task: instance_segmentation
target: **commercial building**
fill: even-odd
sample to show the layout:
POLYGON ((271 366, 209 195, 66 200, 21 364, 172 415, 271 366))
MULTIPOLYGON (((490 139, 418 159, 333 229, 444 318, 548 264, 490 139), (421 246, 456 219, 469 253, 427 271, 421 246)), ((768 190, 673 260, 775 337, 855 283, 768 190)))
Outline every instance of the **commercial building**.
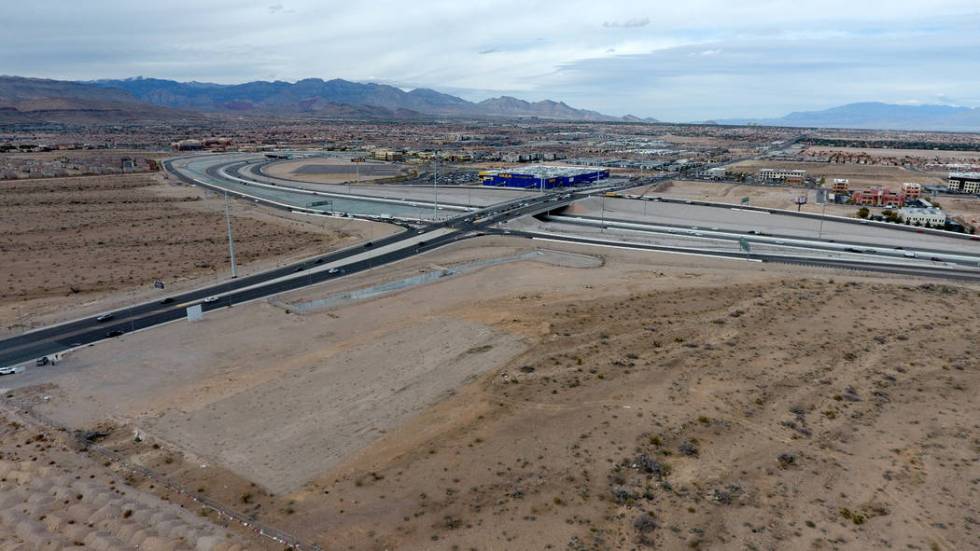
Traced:
POLYGON ((378 160, 387 161, 403 161, 405 156, 404 152, 387 149, 377 149, 372 152, 372 157, 378 160))
POLYGON ((758 171, 757 176, 761 181, 781 181, 788 184, 795 185, 802 185, 805 180, 807 172, 803 170, 778 169, 764 168, 758 171))
POLYGON ((950 173, 947 185, 947 190, 951 192, 966 193, 975 194, 980 193, 980 173, 950 173))
POLYGON ((714 167, 708 169, 705 173, 708 178, 715 179, 725 179, 727 176, 727 169, 723 167, 714 167))
POLYGON ((898 210, 899 219, 906 224, 917 225, 929 227, 944 227, 947 219, 946 214, 940 209, 935 207, 923 208, 915 208, 907 207, 898 210))
POLYGON ((851 198, 854 203, 859 205, 880 207, 885 206, 902 206, 905 202, 905 195, 882 188, 871 188, 871 189, 855 191, 851 194, 851 198))
POLYGON ((902 183, 902 193, 905 197, 906 201, 910 200, 917 199, 922 196, 922 188, 921 184, 915 183, 902 183))
POLYGON ((832 186, 832 191, 835 193, 847 193, 849 190, 849 180, 845 178, 834 178, 832 186))
POLYGON ((548 189, 573 186, 583 186, 595 183, 610 176, 609 169, 566 167, 537 165, 511 169, 481 171, 479 175, 483 185, 537 189, 541 188, 548 189))

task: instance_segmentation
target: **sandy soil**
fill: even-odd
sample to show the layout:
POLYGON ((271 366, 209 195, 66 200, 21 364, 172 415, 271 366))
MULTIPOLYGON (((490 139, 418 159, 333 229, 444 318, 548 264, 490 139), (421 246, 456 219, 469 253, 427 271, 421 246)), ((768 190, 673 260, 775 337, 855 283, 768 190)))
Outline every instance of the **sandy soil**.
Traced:
POLYGON ((351 163, 345 159, 333 158, 315 158, 279 162, 271 164, 263 169, 266 174, 273 177, 316 183, 331 184, 344 183, 357 180, 362 182, 392 178, 408 171, 407 167, 401 165, 376 161, 368 161, 361 163, 351 163))
POLYGON ((834 178, 848 178, 851 189, 861 189, 873 187, 884 187, 889 189, 898 190, 903 182, 913 182, 932 185, 944 185, 945 181, 943 175, 913 171, 901 167, 885 166, 874 166, 851 164, 814 163, 761 160, 753 160, 738 163, 732 166, 732 170, 741 170, 747 173, 754 173, 761 168, 798 169, 806 170, 809 177, 826 177, 828 188, 834 178))
POLYGON ((965 197, 943 196, 936 199, 936 202, 946 211, 948 215, 955 217, 975 226, 980 225, 980 198, 974 197, 965 197))
POLYGON ((29 419, 4 409, 0 416, 0 550, 102 549, 107 550, 141 549, 148 550, 238 550, 255 547, 219 524, 208 520, 208 513, 176 495, 165 495, 161 498, 133 487, 136 478, 132 473, 108 468, 96 457, 82 451, 74 437, 31 423, 29 419))
MULTIPOLYGON (((165 184, 157 175, 119 175, 4 182, 0 184, 0 262, 0 321, 4 332, 17 332, 41 323, 57 321, 67 307, 86 306, 91 312, 107 308, 121 299, 128 302, 142 296, 157 296, 162 292, 151 288, 155 278, 166 282, 168 292, 225 278, 230 271, 222 200, 197 188, 165 184)), ((382 230, 374 225, 343 220, 288 217, 236 200, 232 207, 237 259, 243 275, 280 262, 330 250, 364 238, 374 238, 391 230, 382 230)))
POLYGON ((942 161, 959 160, 980 160, 980 152, 972 151, 934 150, 908 149, 873 148, 840 147, 820 146, 808 146, 805 150, 820 154, 839 152, 854 154, 866 154, 873 157, 907 157, 919 159, 942 161))
MULTIPOLYGON (((234 308, 194 325, 181 323, 123 337, 79 352, 57 366, 21 374, 9 396, 31 402, 33 410, 75 427, 113 426, 107 445, 259 520, 329 549, 616 549, 650 547, 665 549, 967 549, 977 541, 977 517, 977 458, 979 289, 832 271, 557 245, 556 249, 603 255, 602 268, 574 268, 530 262, 506 264, 326 312, 298 316, 262 302, 234 308), (134 427, 146 432, 144 443, 131 442, 134 427)), ((494 238, 461 244, 388 268, 390 278, 477 258, 515 254, 530 247, 526 241, 494 238)), ((310 288, 295 298, 317 296, 310 288)))
POLYGON ((797 210, 796 199, 801 195, 807 195, 808 201, 800 211, 852 217, 856 215, 858 207, 851 205, 817 204, 815 191, 796 188, 741 185, 716 182, 690 181, 666 181, 658 185, 639 187, 627 191, 631 194, 650 196, 662 196, 671 198, 714 201, 725 203, 740 204, 744 197, 749 197, 749 206, 793 210, 797 210))
MULTIPOLYGON (((742 198, 749 197, 749 206, 794 210, 798 209, 795 201, 798 196, 806 194, 809 202, 800 209, 807 212, 849 217, 855 217, 859 207, 854 205, 820 204, 816 203, 816 191, 785 187, 753 186, 715 182, 675 180, 651 186, 643 186, 627 190, 629 194, 666 197, 684 199, 715 201, 724 203, 741 204, 742 198)), ((980 199, 973 197, 957 197, 944 195, 934 200, 950 215, 972 224, 980 223, 980 199)), ((884 209, 871 209, 876 213, 884 209)))

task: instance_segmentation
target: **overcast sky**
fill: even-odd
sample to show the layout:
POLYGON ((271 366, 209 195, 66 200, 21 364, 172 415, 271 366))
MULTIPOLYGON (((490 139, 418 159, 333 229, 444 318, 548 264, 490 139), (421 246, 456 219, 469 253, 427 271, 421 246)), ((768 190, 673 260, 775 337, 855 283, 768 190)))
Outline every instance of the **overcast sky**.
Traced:
POLYGON ((980 0, 705 0, 665 1, 411 0, 399 1, 273 0, 118 0, 6 0, 0 3, 0 74, 83 80, 137 76, 230 83, 254 80, 295 80, 312 77, 384 82, 408 88, 429 87, 474 100, 505 94, 532 100, 549 98, 614 115, 633 114, 677 121, 776 116, 795 110, 819 109, 856 101, 980 105, 980 0))

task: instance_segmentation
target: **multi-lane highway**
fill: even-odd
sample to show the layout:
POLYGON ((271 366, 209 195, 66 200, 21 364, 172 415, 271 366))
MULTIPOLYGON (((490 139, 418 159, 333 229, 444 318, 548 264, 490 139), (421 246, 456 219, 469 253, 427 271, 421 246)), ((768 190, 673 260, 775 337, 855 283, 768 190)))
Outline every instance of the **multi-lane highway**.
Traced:
MULTIPOLYGON (((60 351, 184 318, 188 306, 200 304, 205 312, 255 300, 395 262, 464 239, 488 233, 597 246, 713 256, 765 262, 785 262, 977 281, 980 277, 973 260, 978 257, 975 243, 912 234, 919 248, 896 248, 895 243, 910 238, 875 229, 850 233, 851 240, 826 238, 843 231, 830 224, 824 238, 813 237, 809 227, 795 227, 814 223, 766 213, 749 213, 748 217, 737 209, 692 205, 642 204, 643 216, 638 201, 596 199, 596 195, 637 185, 621 178, 589 189, 542 192, 503 192, 491 189, 492 199, 480 196, 476 208, 458 203, 445 204, 439 221, 424 220, 425 216, 378 216, 377 210, 405 206, 407 212, 433 209, 437 189, 422 190, 419 186, 358 186, 349 192, 345 186, 300 186, 263 176, 253 156, 194 156, 165 162, 166 171, 183 182, 231 194, 277 208, 318 215, 337 214, 339 202, 360 218, 380 219, 401 224, 405 231, 371 242, 364 243, 287 266, 178 295, 28 332, 0 341, 0 367, 33 360, 60 351), (672 242, 639 242, 614 235, 582 234, 582 228, 603 231, 639 232, 667 236, 672 242), (556 213, 534 224, 554 225, 558 228, 504 227, 499 224, 544 213, 556 213), (761 247, 750 252, 718 244, 725 242, 750 240, 761 247), (310 198, 330 197, 333 203, 329 209, 310 207, 310 198), (561 209, 576 202, 577 215, 561 214, 561 209), (590 209, 600 200, 603 211, 598 219, 590 209), (941 264, 929 263, 935 255, 943 255, 941 264)), ((463 192, 442 190, 442 197, 459 198, 463 192)))
POLYGON ((158 300, 28 332, 0 341, 0 367, 32 360, 72 348, 180 319, 186 316, 186 307, 200 303, 203 311, 225 308, 388 264, 473 236, 503 220, 537 214, 566 206, 572 201, 570 195, 546 194, 506 202, 445 221, 429 224, 381 239, 258 274, 158 300))

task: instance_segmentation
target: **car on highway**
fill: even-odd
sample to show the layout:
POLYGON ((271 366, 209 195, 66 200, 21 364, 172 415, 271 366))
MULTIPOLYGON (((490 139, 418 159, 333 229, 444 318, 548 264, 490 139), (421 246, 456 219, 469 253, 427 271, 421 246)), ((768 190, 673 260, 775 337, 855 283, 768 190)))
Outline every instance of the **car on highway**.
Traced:
POLYGON ((174 302, 174 298, 170 297, 169 297, 162 299, 160 302, 160 304, 164 304, 164 305, 173 303, 174 302))
POLYGON ((95 319, 99 323, 103 323, 110 320, 114 318, 114 315, 110 313, 111 314, 105 314, 100 316, 95 319))
POLYGON ((343 271, 342 269, 336 268, 331 268, 326 272, 329 274, 333 274, 342 273, 343 271))
POLYGON ((216 296, 208 296, 202 301, 205 303, 213 303, 218 301, 220 297, 216 296))
POLYGON ((106 337, 111 338, 119 337, 125 333, 121 330, 111 330, 106 333, 106 337))
POLYGON ((910 258, 916 258, 917 256, 918 255, 914 252, 910 251, 905 251, 904 254, 905 257, 910 258))

